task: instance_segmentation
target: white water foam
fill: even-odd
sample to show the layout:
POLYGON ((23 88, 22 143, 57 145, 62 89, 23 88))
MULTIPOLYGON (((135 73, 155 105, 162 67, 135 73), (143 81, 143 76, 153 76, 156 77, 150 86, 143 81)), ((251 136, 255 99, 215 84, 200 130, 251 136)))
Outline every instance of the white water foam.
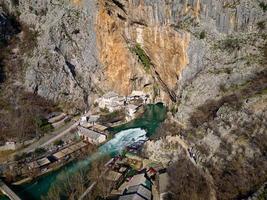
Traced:
POLYGON ((118 132, 111 140, 99 147, 98 152, 95 153, 91 155, 86 159, 81 161, 79 161, 72 167, 68 169, 68 173, 72 173, 82 169, 89 165, 91 162, 102 157, 102 156, 109 155, 113 153, 117 154, 122 152, 126 147, 136 142, 147 139, 146 135, 146 131, 140 128, 133 128, 135 129, 130 129, 118 132))
POLYGON ((110 153, 115 152, 121 153, 125 148, 125 147, 130 145, 138 141, 147 139, 146 135, 146 131, 140 128, 133 128, 135 129, 130 129, 122 131, 116 134, 115 137, 103 145, 99 148, 99 152, 100 152, 105 155, 110 153))

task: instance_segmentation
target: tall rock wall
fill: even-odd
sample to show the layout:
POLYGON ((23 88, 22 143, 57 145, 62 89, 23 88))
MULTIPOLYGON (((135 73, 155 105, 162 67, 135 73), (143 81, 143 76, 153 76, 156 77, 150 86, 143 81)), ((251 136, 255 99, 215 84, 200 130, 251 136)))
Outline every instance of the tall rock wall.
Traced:
MULTIPOLYGON (((101 95, 107 91, 113 90, 124 95, 130 94, 132 90, 143 90, 152 96, 155 101, 163 101, 168 104, 180 105, 183 119, 190 111, 188 105, 183 106, 185 102, 190 102, 187 87, 197 83, 193 83, 198 76, 202 74, 208 77, 202 77, 206 83, 194 94, 201 97, 198 104, 193 94, 190 106, 202 104, 209 98, 214 98, 218 93, 216 88, 227 80, 225 76, 210 76, 207 71, 224 66, 223 60, 233 60, 235 56, 212 49, 229 35, 237 35, 244 40, 249 40, 246 35, 258 32, 257 23, 267 18, 257 2, 245 0, 229 0, 225 1, 215 0, 152 0, 98 0, 71 0, 67 1, 51 0, 36 2, 28 0, 6 2, 2 0, 7 8, 18 16, 20 21, 32 27, 36 34, 36 40, 37 44, 29 54, 25 54, 24 63, 26 67, 25 78, 25 87, 30 91, 66 105, 74 105, 81 108, 87 107, 97 95, 101 95), (137 51, 141 51, 149 59, 149 70, 141 61, 137 51), (198 91, 202 91, 201 96, 198 91)), ((239 55, 244 54, 244 50, 239 49, 239 55)), ((232 78, 237 82, 237 74, 232 78)))
POLYGON ((99 65, 98 58, 98 52, 96 46, 96 33, 94 27, 96 14, 97 10, 95 1, 80 1, 76 0, 66 1, 53 0, 37 1, 25 0, 27 1, 18 1, 17 5, 11 4, 5 7, 10 9, 12 13, 18 16, 20 22, 24 25, 29 26, 34 33, 33 41, 35 41, 30 52, 25 52, 24 55, 25 75, 25 89, 60 103, 64 107, 70 108, 74 106, 78 108, 85 109, 91 101, 96 89, 93 84, 97 84, 98 76, 101 76, 101 73, 98 74, 99 65))
MULTIPOLYGON (((216 58, 220 57, 231 60, 233 56, 216 51, 216 57, 213 49, 220 41, 225 39, 227 35, 241 34, 240 38, 245 39, 244 33, 253 33, 257 32, 257 23, 264 19, 264 12, 259 6, 258 2, 242 1, 218 1, 210 0, 202 1, 198 0, 184 1, 152 1, 138 0, 126 1, 121 0, 119 1, 100 1, 99 6, 99 12, 97 16, 97 36, 100 61, 105 67, 103 71, 105 77, 107 88, 116 90, 125 94, 129 93, 133 89, 143 90, 149 92, 156 97, 155 99, 167 103, 172 101, 180 103, 183 90, 188 84, 191 84, 195 77, 202 71, 210 67, 223 67, 224 63, 220 63, 216 58), (152 62, 152 70, 147 73, 143 68, 134 52, 130 48, 139 43, 152 62), (116 80, 123 80, 120 83, 116 80)), ((221 84, 218 78, 210 79, 205 80, 211 87, 203 92, 208 95, 212 93, 211 97, 217 95, 215 88, 221 84)))
MULTIPOLYGON (((158 98, 168 103, 169 98, 166 92, 174 90, 178 79, 183 68, 188 64, 187 49, 190 39, 190 35, 184 31, 178 32, 173 29, 168 22, 169 18, 162 18, 162 10, 158 10, 158 4, 152 4, 144 2, 132 1, 101 1, 100 6, 97 23, 98 41, 100 56, 100 61, 107 67, 103 71, 106 76, 107 84, 118 91, 125 94, 129 93, 134 89, 143 90, 150 93, 154 96, 159 95, 158 98), (151 63, 150 69, 147 70, 138 60, 138 57, 132 49, 137 45, 141 45, 140 46, 150 59, 151 63), (118 79, 123 81, 118 83, 118 79), (158 90, 158 94, 154 91, 158 90), (164 92, 159 92, 163 90, 164 92)), ((167 12, 171 10, 170 5, 164 4, 160 7, 167 12)))

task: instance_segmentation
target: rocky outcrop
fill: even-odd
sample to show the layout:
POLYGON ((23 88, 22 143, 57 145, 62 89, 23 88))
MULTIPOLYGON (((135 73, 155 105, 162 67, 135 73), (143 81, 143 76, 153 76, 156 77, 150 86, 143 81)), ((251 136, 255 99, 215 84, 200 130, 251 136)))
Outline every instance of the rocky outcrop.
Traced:
POLYGON ((145 143, 144 150, 146 156, 150 159, 161 163, 165 166, 167 166, 170 162, 174 162, 178 160, 179 158, 185 154, 185 150, 181 147, 180 140, 179 136, 166 136, 168 137, 155 141, 148 141, 145 143))
POLYGON ((4 53, 3 49, 7 46, 8 42, 12 37, 20 32, 20 27, 18 23, 10 16, 6 15, 6 14, 0 7, 0 49, 1 53, 0 58, 0 84, 4 82, 6 78, 5 70, 4 69, 4 65, 3 61, 5 56, 4 53))
MULTIPOLYGON (((161 162, 170 164, 170 175, 175 177, 181 173, 186 173, 192 169, 188 168, 185 172, 177 171, 171 164, 184 155, 187 155, 187 159, 203 173, 213 192, 213 197, 208 199, 233 199, 238 198, 245 199, 258 189, 266 181, 267 175, 266 143, 267 129, 266 116, 267 118, 267 110, 266 77, 266 73, 263 73, 250 82, 242 86, 243 89, 237 88, 235 95, 232 94, 217 101, 209 101, 194 112, 190 120, 193 125, 186 128, 178 120, 179 123, 167 121, 163 127, 158 132, 157 140, 148 142, 145 146, 144 150, 146 155, 150 158, 161 162), (170 146, 178 141, 178 147, 170 146), (181 135, 179 137, 173 135, 181 135)), ((175 185, 184 183, 184 180, 176 181, 175 185)), ((183 166, 185 161, 180 160, 178 165, 183 166)), ((206 194, 210 189, 205 189, 206 194)), ((171 189, 174 185, 169 186, 171 189)), ((178 190, 178 193, 182 191, 178 190)))
POLYGON ((14 35, 19 33, 20 31, 20 25, 10 16, 6 15, 6 14, 0 7, 0 43, 1 47, 14 35))
MULTIPOLYGON (((177 81, 182 70, 188 63, 187 52, 187 47, 190 40, 190 35, 185 32, 177 32, 167 23, 168 19, 157 19, 162 13, 158 11, 159 5, 157 4, 143 3, 136 1, 101 1, 100 6, 97 23, 98 31, 98 42, 100 54, 100 60, 106 67, 104 73, 107 79, 107 85, 110 85, 110 88, 114 88, 119 92, 129 94, 133 89, 138 90, 143 90, 149 93, 153 96, 159 95, 159 99, 167 102, 171 99, 176 100, 172 91, 175 89, 177 81), (138 62, 138 57, 134 49, 138 44, 149 58, 150 62, 146 68, 142 62, 138 62), (123 85, 117 81, 118 79, 122 80, 123 85), (162 95, 160 91, 166 91, 162 95)), ((168 11, 172 10, 171 5, 161 5, 168 11)))
MULTIPOLYGON (((211 95, 208 91, 212 91, 212 98, 217 95, 216 89, 228 78, 220 75, 212 78, 212 74, 207 72, 225 65, 224 61, 232 62, 238 60, 235 55, 229 55, 224 52, 214 51, 213 47, 225 38, 225 34, 241 33, 242 40, 248 40, 250 36, 256 39, 257 35, 253 35, 258 28, 258 23, 264 20, 264 12, 257 2, 228 0, 224 1, 207 0, 173 1, 157 0, 159 1, 133 0, 91 1, 73 0, 65 1, 53 0, 38 2, 27 1, 18 1, 4 2, 6 9, 18 15, 21 22, 32 26, 32 30, 36 31, 36 42, 30 55, 25 55, 24 63, 27 67, 25 79, 25 86, 28 90, 58 102, 84 108, 88 106, 96 95, 102 95, 105 91, 113 90, 124 95, 128 94, 135 90, 142 90, 154 97, 154 101, 162 101, 168 104, 172 102, 183 102, 179 110, 183 116, 176 116, 185 122, 190 116, 189 106, 195 107, 195 102, 189 103, 186 94, 197 78, 202 82, 201 87, 208 85, 204 92, 198 89, 195 94, 199 95, 200 91, 205 95, 196 106, 201 104, 211 95), (248 38, 244 31, 251 34, 248 38), (146 57, 146 62, 141 58, 146 57), (207 82, 203 85, 203 80, 207 82)), ((240 48, 238 57, 251 57, 240 48)), ((242 49, 253 48, 257 45, 249 44, 242 49)), ((232 83, 237 79, 235 74, 232 83)), ((231 68, 236 68, 234 63, 231 68)), ((257 40, 259 44, 263 41, 257 40)))
POLYGON ((211 99, 219 99, 226 95, 230 92, 235 93, 244 85, 252 80, 265 69, 266 63, 266 54, 263 52, 266 47, 266 36, 263 32, 265 27, 258 26, 267 18, 263 11, 257 2, 245 1, 204 1, 200 4, 202 8, 198 20, 197 25, 191 24, 184 26, 191 34, 191 41, 188 50, 189 63, 183 71, 181 75, 177 92, 181 98, 179 102, 177 117, 179 121, 185 124, 190 123, 190 118, 197 107, 204 104, 211 99))
MULTIPOLYGON (((235 55, 231 56, 227 54, 220 52, 213 53, 213 47, 221 40, 225 39, 225 34, 241 33, 245 31, 252 34, 247 38, 246 33, 241 36, 242 40, 246 40, 251 37, 255 38, 259 35, 253 34, 257 29, 257 23, 263 20, 264 13, 259 6, 258 3, 245 1, 226 1, 222 2, 218 1, 171 1, 173 2, 161 1, 152 2, 146 1, 121 1, 101 1, 96 26, 98 29, 98 43, 100 55, 100 60, 106 68, 103 71, 107 81, 108 88, 114 88, 119 92, 128 94, 132 88, 149 91, 155 96, 159 95, 158 99, 168 103, 171 100, 176 101, 180 101, 180 95, 186 85, 190 85, 192 81, 203 69, 212 68, 223 65, 217 58, 224 58, 229 60, 234 60, 235 55), (135 52, 131 52, 131 48, 137 44, 140 44, 140 46, 148 56, 151 62, 151 71, 147 72, 143 67, 136 57, 135 52), (121 79, 123 84, 118 84, 117 79, 121 79), (201 34, 206 38, 200 38, 201 34)), ((204 80, 210 81, 213 88, 217 87, 221 84, 219 78, 215 81, 209 78, 204 80)), ((209 95, 208 90, 212 91, 215 96, 218 95, 211 88, 207 88, 207 99, 209 95)), ((253 48, 250 43, 250 46, 246 46, 242 49, 253 48)), ((209 77, 209 73, 203 72, 209 77)), ((241 55, 244 57, 249 55, 241 55)))
POLYGON ((26 68, 25 77, 25 88, 30 91, 60 103, 64 108, 70 108, 74 106, 80 108, 86 108, 90 103, 97 88, 95 85, 102 73, 98 72, 99 66, 97 58, 96 40, 95 35, 94 26, 96 7, 95 2, 91 1, 86 2, 78 1, 43 1, 39 2, 25 1, 19 1, 18 5, 9 5, 11 12, 19 12, 18 16, 21 23, 26 24, 36 33, 32 39, 36 41, 29 52, 24 52, 24 64, 26 68))

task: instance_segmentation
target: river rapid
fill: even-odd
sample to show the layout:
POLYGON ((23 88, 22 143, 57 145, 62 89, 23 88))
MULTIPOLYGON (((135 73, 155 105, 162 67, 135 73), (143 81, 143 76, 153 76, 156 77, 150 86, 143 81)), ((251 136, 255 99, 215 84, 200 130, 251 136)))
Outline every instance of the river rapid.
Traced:
POLYGON ((154 134, 157 127, 163 122, 166 117, 166 108, 163 104, 159 103, 155 104, 146 105, 144 114, 138 118, 130 122, 110 130, 114 135, 114 137, 106 143, 99 147, 98 151, 84 159, 85 160, 76 161, 65 166, 56 171, 49 174, 38 179, 33 182, 19 186, 13 187, 11 188, 24 200, 40 200, 42 196, 45 196, 52 184, 57 184, 58 181, 63 181, 62 176, 69 174, 74 174, 80 170, 89 169, 90 163, 102 156, 109 155, 114 156, 120 154, 124 150, 126 146, 130 145, 135 142, 147 139, 154 134))

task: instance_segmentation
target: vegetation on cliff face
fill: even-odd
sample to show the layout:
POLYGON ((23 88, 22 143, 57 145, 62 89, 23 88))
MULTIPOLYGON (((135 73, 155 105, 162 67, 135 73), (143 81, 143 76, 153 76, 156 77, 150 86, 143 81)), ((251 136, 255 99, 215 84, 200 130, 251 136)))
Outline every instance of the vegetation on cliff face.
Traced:
POLYGON ((218 43, 218 48, 222 49, 220 50, 225 50, 229 52, 230 53, 234 51, 234 50, 238 50, 240 49, 242 44, 242 40, 238 37, 232 37, 228 36, 226 39, 222 40, 218 43))
POLYGON ((148 72, 150 68, 151 64, 150 58, 149 57, 145 52, 141 46, 140 44, 136 44, 132 49, 133 52, 137 55, 139 60, 143 65, 146 72, 148 72))
POLYGON ((260 9, 261 7, 263 11, 266 12, 267 10, 267 3, 266 3, 262 1, 259 3, 260 9))

